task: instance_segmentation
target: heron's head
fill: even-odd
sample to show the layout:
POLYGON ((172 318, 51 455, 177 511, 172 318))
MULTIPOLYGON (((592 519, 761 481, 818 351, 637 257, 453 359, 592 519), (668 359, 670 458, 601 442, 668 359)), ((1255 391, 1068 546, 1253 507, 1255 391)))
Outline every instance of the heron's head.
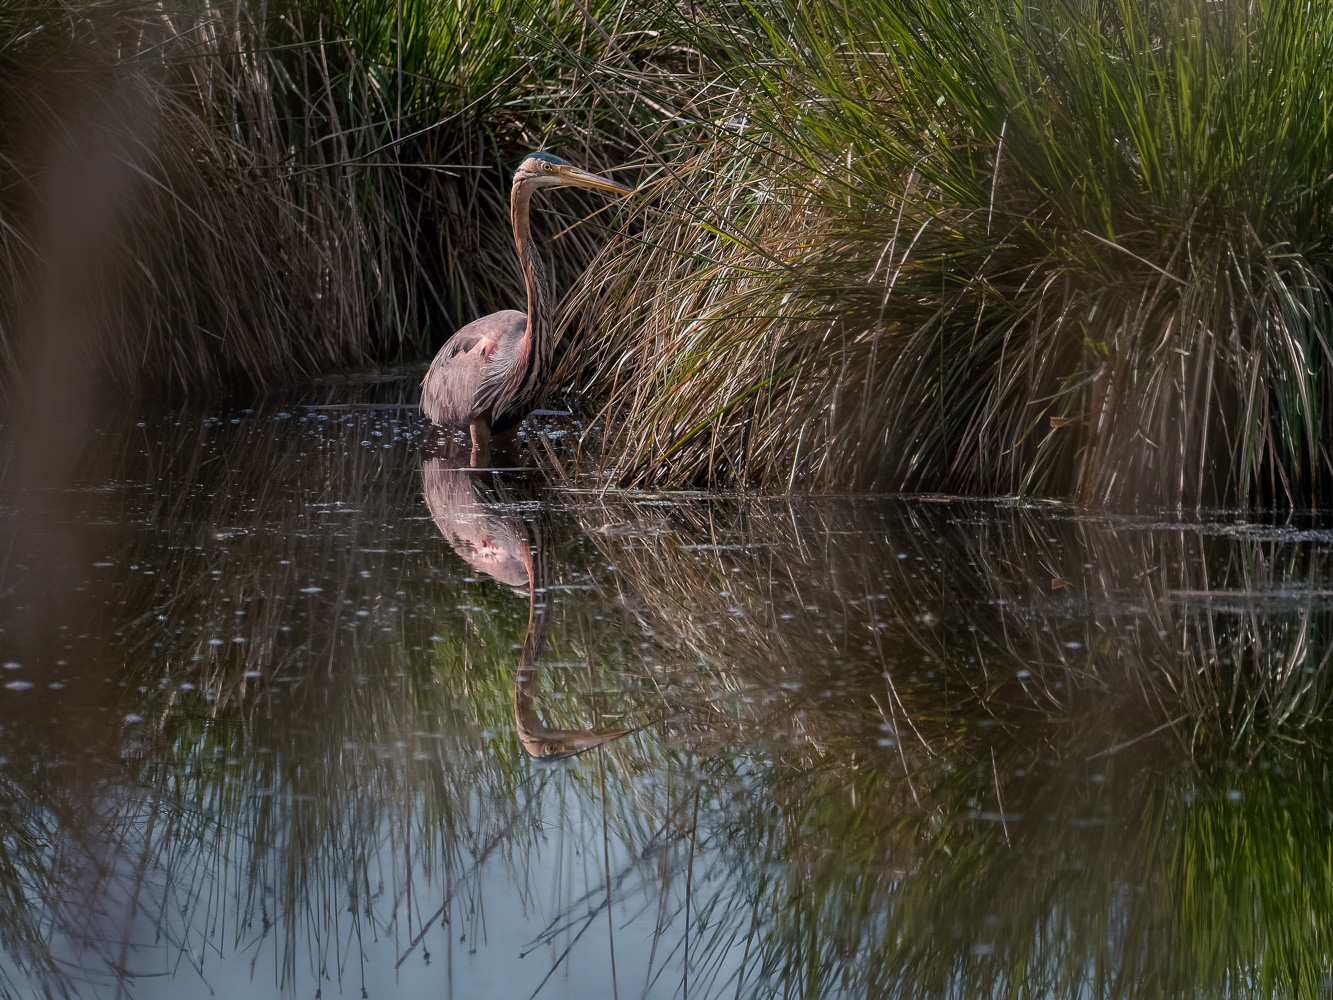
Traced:
POLYGON ((631 189, 612 180, 576 167, 559 157, 543 151, 528 154, 515 172, 514 181, 516 185, 522 183, 535 188, 579 187, 625 194, 631 193, 631 189))

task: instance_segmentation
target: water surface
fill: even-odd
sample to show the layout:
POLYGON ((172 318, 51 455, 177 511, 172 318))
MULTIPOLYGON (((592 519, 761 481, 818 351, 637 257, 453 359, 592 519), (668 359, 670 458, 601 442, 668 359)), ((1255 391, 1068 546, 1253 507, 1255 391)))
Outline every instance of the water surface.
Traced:
POLYGON ((938 497, 800 497, 619 493, 563 473, 578 420, 541 415, 500 459, 509 471, 470 471, 389 386, 278 398, 258 407, 151 415, 98 429, 70 489, 4 486, 0 570, 0 991, 12 996, 909 997, 1329 996, 1333 885, 1328 714, 1332 532, 1321 518, 1260 524, 1228 514, 1101 517, 1056 504, 938 497))

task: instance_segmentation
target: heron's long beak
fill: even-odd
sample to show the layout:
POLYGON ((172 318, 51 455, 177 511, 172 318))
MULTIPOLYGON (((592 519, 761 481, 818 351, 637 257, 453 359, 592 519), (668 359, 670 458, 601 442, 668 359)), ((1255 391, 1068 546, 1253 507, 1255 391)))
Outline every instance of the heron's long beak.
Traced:
POLYGON ((632 189, 607 178, 570 165, 561 167, 559 174, 561 180, 565 186, 575 186, 624 194, 632 193, 632 189))

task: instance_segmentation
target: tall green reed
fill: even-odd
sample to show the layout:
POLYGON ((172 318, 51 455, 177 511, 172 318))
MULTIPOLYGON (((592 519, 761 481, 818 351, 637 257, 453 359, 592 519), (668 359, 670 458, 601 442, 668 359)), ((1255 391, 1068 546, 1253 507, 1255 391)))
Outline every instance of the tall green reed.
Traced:
POLYGON ((644 206, 644 235, 609 247, 580 306, 611 317, 611 336, 586 345, 593 358, 586 385, 609 396, 605 450, 624 478, 644 482, 747 482, 1036 492, 1101 502, 1318 501, 1330 486, 1329 434, 1328 123, 1322 86, 1333 63, 1327 9, 1280 0, 1238 6, 1179 0, 1165 4, 934 0, 814 6, 777 2, 744 6, 700 4, 683 40, 712 62, 719 82, 703 100, 678 95, 677 151, 657 204, 644 206))

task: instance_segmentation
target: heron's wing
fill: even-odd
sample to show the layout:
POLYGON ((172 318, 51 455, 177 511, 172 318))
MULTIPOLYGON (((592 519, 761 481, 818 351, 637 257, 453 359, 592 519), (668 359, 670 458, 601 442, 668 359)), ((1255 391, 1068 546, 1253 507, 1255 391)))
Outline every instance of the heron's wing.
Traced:
POLYGON ((476 415, 475 399, 478 389, 494 365, 503 363, 505 352, 496 355, 496 348, 513 340, 516 328, 520 335, 526 329, 527 319, 524 313, 512 309, 488 315, 472 322, 455 333, 436 354, 422 384, 421 407, 428 417, 436 423, 461 427, 467 426, 476 415))

